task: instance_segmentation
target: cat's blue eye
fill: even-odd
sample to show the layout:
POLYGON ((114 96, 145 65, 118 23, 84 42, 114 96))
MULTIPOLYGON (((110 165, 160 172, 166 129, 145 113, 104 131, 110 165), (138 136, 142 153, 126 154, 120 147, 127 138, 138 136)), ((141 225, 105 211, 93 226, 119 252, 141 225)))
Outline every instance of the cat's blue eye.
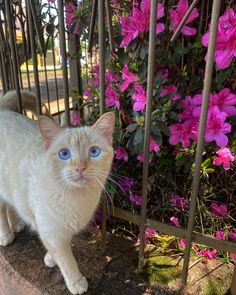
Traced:
POLYGON ((89 151, 89 155, 94 158, 98 157, 99 156, 101 152, 99 147, 91 147, 89 151))
POLYGON ((59 157, 63 160, 67 160, 71 157, 71 153, 69 149, 65 148, 64 148, 60 150, 59 153, 59 157))

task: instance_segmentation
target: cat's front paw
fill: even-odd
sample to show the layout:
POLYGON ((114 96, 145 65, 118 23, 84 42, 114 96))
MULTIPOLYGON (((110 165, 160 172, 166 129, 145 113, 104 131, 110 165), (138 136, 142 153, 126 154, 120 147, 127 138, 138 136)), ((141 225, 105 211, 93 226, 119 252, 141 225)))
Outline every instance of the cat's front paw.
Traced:
POLYGON ((47 252, 44 258, 44 261, 46 265, 47 266, 51 268, 53 268, 56 264, 53 258, 49 252, 47 252))
POLYGON ((8 233, 0 234, 0 246, 6 246, 12 243, 15 237, 14 234, 15 233, 9 232, 8 233))
POLYGON ((23 230, 25 226, 24 222, 20 221, 18 223, 14 224, 11 228, 11 229, 14 233, 18 233, 22 231, 23 231, 23 230))
POLYGON ((72 294, 76 295, 77 294, 82 294, 86 292, 87 292, 88 288, 88 283, 86 278, 84 277, 82 277, 82 278, 75 282, 75 283, 68 285, 68 288, 72 294))

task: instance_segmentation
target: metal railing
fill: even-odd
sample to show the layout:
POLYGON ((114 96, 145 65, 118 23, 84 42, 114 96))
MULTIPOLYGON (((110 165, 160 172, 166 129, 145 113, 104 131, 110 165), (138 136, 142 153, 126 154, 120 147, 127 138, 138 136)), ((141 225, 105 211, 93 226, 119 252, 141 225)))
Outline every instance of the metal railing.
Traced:
MULTIPOLYGON (((145 226, 150 226, 160 232, 187 240, 184 255, 184 259, 182 281, 182 285, 186 286, 189 264, 190 251, 192 242, 197 242, 216 249, 236 253, 236 244, 229 241, 223 241, 194 231, 194 215, 195 217, 199 185, 205 129, 211 88, 217 30, 221 4, 221 0, 212 0, 212 6, 210 36, 208 49, 203 92, 203 97, 199 133, 197 143, 194 174, 193 178, 190 209, 187 229, 180 228, 147 218, 146 214, 147 204, 147 193, 149 166, 149 145, 150 137, 151 105, 153 93, 156 35, 155 31, 156 25, 156 12, 158 0, 151 0, 150 30, 149 39, 148 71, 147 82, 147 101, 145 119, 144 153, 142 191, 142 200, 141 215, 134 214, 130 212, 117 207, 111 208, 110 213, 114 217, 131 222, 140 226, 140 236, 139 267, 142 268, 144 257, 145 226)), ((5 49, 0 39, 0 65, 1 79, 4 91, 10 90, 10 84, 13 83, 11 87, 16 89, 19 96, 19 105, 21 108, 20 87, 21 89, 19 66, 19 60, 17 61, 16 43, 12 21, 12 1, 5 0, 5 11, 6 19, 2 20, 0 28, 0 37, 6 44, 5 49), (10 61, 3 56, 8 44, 8 40, 10 41, 11 63, 13 71, 14 81, 6 70, 6 62, 10 61), (3 25, 6 20, 8 24, 7 33, 2 34, 3 29, 3 25)), ((110 49, 113 53, 114 49, 110 5, 110 1, 97 0, 93 0, 93 8, 89 31, 89 38, 87 50, 91 53, 92 49, 92 43, 96 16, 98 13, 99 39, 99 67, 100 89, 100 116, 105 112, 105 21, 107 18, 107 25, 110 44, 110 49)), ((37 99, 38 112, 40 113, 41 97, 36 54, 35 35, 40 40, 40 30, 37 24, 37 18, 32 16, 35 12, 35 1, 31 0, 26 0, 27 8, 27 16, 25 20, 30 30, 23 39, 31 40, 31 47, 34 69, 34 77, 37 99)), ((62 61, 64 100, 64 107, 66 114, 67 125, 70 126, 70 122, 69 109, 70 111, 68 73, 66 53, 66 44, 63 5, 63 0, 58 0, 59 30, 62 61)), ((170 42, 174 42, 181 29, 198 0, 194 0, 172 38, 170 42)), ((106 203, 104 200, 103 205, 103 218, 102 225, 103 241, 105 241, 106 227, 106 203)), ((236 295, 236 267, 232 278, 231 293, 236 295)), ((78 77, 75 87, 81 91, 82 87, 80 83, 82 77, 78 77)), ((55 84, 57 81, 55 59, 55 55, 53 53, 55 84)), ((56 96, 59 113, 58 85, 56 84, 56 96)), ((49 96, 50 92, 47 87, 48 104, 50 108, 49 96)), ((27 65, 27 77, 30 82, 28 66, 27 65)), ((42 55, 45 61, 45 52, 42 50, 42 55)), ((73 72, 78 75, 78 69, 73 72)), ((31 88, 30 83, 28 83, 28 88, 31 88)), ((45 71, 45 78, 47 79, 45 71)))

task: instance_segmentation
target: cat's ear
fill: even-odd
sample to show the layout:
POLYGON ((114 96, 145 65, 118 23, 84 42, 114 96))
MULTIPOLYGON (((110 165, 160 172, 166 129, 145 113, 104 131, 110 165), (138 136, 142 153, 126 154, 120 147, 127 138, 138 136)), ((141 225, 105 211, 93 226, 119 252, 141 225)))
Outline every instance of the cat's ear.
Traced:
POLYGON ((114 112, 108 112, 106 113, 100 117, 92 127, 93 128, 98 130, 106 137, 108 142, 111 144, 112 144, 113 139, 113 135, 115 124, 115 116, 114 112))
POLYGON ((39 129, 44 138, 47 148, 50 145, 59 132, 61 132, 62 129, 56 122, 49 118, 44 116, 39 116, 38 119, 38 123, 39 129))

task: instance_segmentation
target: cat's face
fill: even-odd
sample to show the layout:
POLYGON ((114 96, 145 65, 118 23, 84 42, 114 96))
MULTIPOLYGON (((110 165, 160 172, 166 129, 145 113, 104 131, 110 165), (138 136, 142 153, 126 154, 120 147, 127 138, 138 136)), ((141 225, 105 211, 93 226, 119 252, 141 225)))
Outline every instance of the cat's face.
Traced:
POLYGON ((48 159, 53 169, 53 173, 64 182, 65 186, 70 185, 81 187, 94 183, 99 187, 102 187, 109 172, 113 157, 112 139, 112 135, 114 128, 114 113, 108 113, 103 116, 91 127, 86 127, 70 129, 61 128, 53 121, 47 118, 41 117, 39 120, 39 126, 42 134, 46 142, 48 159))

